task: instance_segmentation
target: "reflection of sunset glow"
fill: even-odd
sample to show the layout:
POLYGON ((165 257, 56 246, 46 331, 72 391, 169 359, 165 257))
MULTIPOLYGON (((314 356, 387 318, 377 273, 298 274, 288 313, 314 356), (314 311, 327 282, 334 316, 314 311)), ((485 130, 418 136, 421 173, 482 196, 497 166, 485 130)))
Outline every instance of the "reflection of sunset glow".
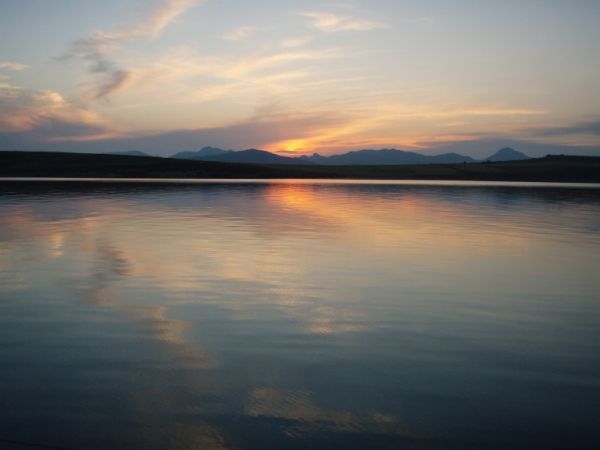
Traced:
MULTIPOLYGON (((290 182, 256 187, 258 195, 248 204, 229 204, 225 202, 213 206, 209 213, 195 211, 202 203, 184 207, 176 213, 158 213, 147 205, 128 217, 125 226, 112 227, 113 217, 123 221, 131 207, 117 198, 109 203, 86 199, 78 216, 43 221, 31 210, 21 209, 17 214, 6 214, 2 221, 4 234, 16 236, 32 236, 48 258, 57 258, 75 252, 96 262, 93 269, 102 283, 89 292, 90 301, 122 313, 135 320, 148 323, 156 339, 188 354, 205 367, 213 364, 205 353, 185 340, 186 322, 170 319, 168 307, 134 306, 112 285, 125 280, 151 280, 161 292, 179 295, 215 290, 220 286, 240 286, 238 293, 224 303, 220 297, 193 296, 199 302, 214 304, 225 310, 236 320, 253 320, 257 305, 269 305, 301 325, 306 332, 321 335, 361 332, 373 326, 363 310, 350 303, 336 301, 325 291, 315 292, 306 281, 318 277, 321 270, 331 271, 349 264, 345 251, 359 253, 365 261, 355 261, 356 265, 387 262, 386 267, 398 267, 400 257, 405 271, 456 261, 456 254, 464 255, 462 264, 469 264, 467 258, 477 258, 492 253, 524 252, 536 242, 511 232, 509 221, 492 223, 496 232, 493 243, 489 238, 490 219, 466 204, 460 205, 440 197, 386 189, 374 197, 358 185, 345 188, 290 182), (424 240, 435 249, 435 260, 420 250, 424 240), (250 301, 240 293, 265 290, 268 294, 255 295, 250 301), (332 241, 344 252, 326 252, 332 241), (241 207, 244 212, 243 227, 238 226, 241 207), (320 254, 316 262, 309 254, 320 254)), ((3 258, 3 266, 10 267, 11 262, 3 258)))
POLYGON ((50 256, 56 258, 64 255, 64 247, 66 239, 66 234, 63 232, 56 232, 51 234, 49 239, 50 241, 50 256))
POLYGON ((284 184, 286 185, 274 186, 269 186, 267 192, 267 198, 286 207, 297 209, 306 212, 313 212, 318 213, 320 204, 311 191, 302 186, 293 184, 284 184))
MULTIPOLYGON (((307 215, 313 219, 317 217, 325 222, 342 223, 345 232, 348 236, 350 245, 370 246, 380 252, 395 252, 397 247, 388 245, 392 242, 396 244, 405 243, 409 249, 414 241, 420 239, 426 227, 431 229, 430 240, 439 244, 440 250, 449 245, 459 247, 464 243, 463 237, 449 228, 445 234, 434 231, 438 226, 434 220, 425 224, 418 218, 434 212, 439 218, 440 224, 451 220, 455 228, 465 228, 471 230, 470 240, 485 245, 489 238, 463 214, 463 207, 431 198, 407 195, 387 200, 380 197, 363 196, 361 210, 347 203, 347 199, 335 192, 301 184, 270 185, 265 196, 272 202, 307 215), (386 226, 386 233, 369 233, 364 230, 379 229, 386 226)), ((525 241, 506 234, 501 237, 505 245, 526 245, 525 241)))
MULTIPOLYGON (((14 406, 36 378, 53 396, 34 395, 26 407, 36 416, 55 418, 57 397, 92 412, 93 417, 139 426, 139 439, 163 449, 196 448, 219 450, 236 447, 248 429, 266 443, 273 433, 296 442, 350 441, 411 443, 430 435, 419 421, 439 404, 440 372, 458 367, 444 382, 463 390, 455 402, 444 402, 446 418, 465 395, 472 396, 473 357, 484 365, 478 374, 498 386, 497 370, 484 346, 520 364, 524 342, 535 359, 542 342, 555 349, 557 326, 574 325, 575 303, 582 318, 576 324, 583 343, 598 330, 588 317, 598 293, 595 272, 598 265, 596 212, 599 193, 580 188, 565 202, 556 189, 465 184, 301 180, 221 182, 68 185, 62 192, 55 182, 50 196, 27 184, 34 194, 0 196, 0 330, 17 345, 4 345, 5 366, 20 366, 26 380, 11 379, 2 392, 14 406), (505 331, 518 334, 512 348, 505 331), (429 395, 432 404, 419 405, 429 395), (48 371, 65 376, 45 377, 48 371)), ((540 381, 547 371, 548 352, 540 357, 540 381)), ((586 347, 595 356, 594 348, 572 341, 575 354, 586 347)), ((561 346, 555 353, 561 365, 567 352, 561 346)), ((57 419, 79 423, 70 412, 57 419)), ((557 374, 552 373, 546 381, 554 388, 557 374)), ((522 390, 529 396, 530 382, 524 381, 522 390)), ((589 363, 589 355, 582 352, 580 360, 589 363)), ((571 366, 558 376, 570 377, 571 366)))

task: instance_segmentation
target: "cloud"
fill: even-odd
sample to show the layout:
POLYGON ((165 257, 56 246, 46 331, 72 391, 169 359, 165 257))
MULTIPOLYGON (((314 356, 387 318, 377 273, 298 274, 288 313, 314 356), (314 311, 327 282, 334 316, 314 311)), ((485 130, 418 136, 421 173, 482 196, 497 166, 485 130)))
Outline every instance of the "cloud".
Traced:
POLYGON ((74 112, 70 115, 32 118, 27 127, 23 126, 10 132, 0 129, 0 147, 19 149, 42 148, 46 150, 56 150, 94 152, 129 150, 133 149, 166 156, 182 151, 200 148, 205 145, 213 145, 225 148, 245 149, 251 147, 266 147, 276 142, 302 138, 318 135, 325 129, 335 128, 343 124, 346 119, 340 115, 321 113, 282 113, 266 108, 252 117, 226 126, 189 129, 155 133, 146 133, 135 136, 119 137, 116 131, 111 132, 112 128, 104 127, 101 121, 83 120, 74 112))
POLYGON ((223 39, 233 41, 240 41, 249 38, 258 32, 261 28, 254 26, 241 26, 223 35, 223 39))
POLYGON ((341 125, 345 120, 344 116, 324 113, 284 113, 272 112, 266 108, 253 117, 227 126, 220 127, 202 128, 191 130, 181 130, 137 138, 130 139, 125 147, 146 149, 150 151, 178 150, 188 150, 200 147, 206 144, 211 144, 227 148, 242 149, 252 147, 264 148, 276 142, 301 138, 320 134, 323 129, 335 127, 341 125))
POLYGON ((24 70, 29 68, 31 66, 24 64, 7 61, 2 61, 4 62, 0 62, 0 69, 5 69, 9 70, 18 71, 24 70))
MULTIPOLYGON (((266 96, 271 99, 284 97, 306 95, 299 80, 313 76, 316 63, 345 57, 343 50, 337 48, 311 49, 269 49, 251 54, 207 56, 198 53, 195 49, 181 47, 170 50, 147 65, 136 67, 132 86, 128 88, 128 97, 140 99, 138 105, 143 105, 146 99, 151 97, 156 102, 177 108, 192 104, 197 105, 201 102, 223 100, 218 108, 230 107, 229 121, 251 114, 252 105, 263 103, 266 96)), ((198 122, 198 117, 187 117, 189 126, 198 122)), ((179 128, 187 125, 172 123, 179 128)), ((206 111, 200 111, 200 115, 206 115, 206 111)))
POLYGON ((109 124, 93 113, 77 107, 66 101, 59 93, 47 90, 41 91, 26 90, 15 86, 0 87, 0 132, 3 136, 12 135, 13 140, 31 141, 99 139, 116 136, 109 124))
POLYGON ((9 78, 9 77, 2 75, 0 75, 0 89, 5 89, 14 87, 13 85, 8 82, 9 78))
POLYGON ((310 19, 309 23, 312 27, 320 30, 326 32, 357 31, 368 31, 382 28, 386 28, 390 27, 386 23, 371 20, 351 18, 351 17, 337 15, 332 13, 318 12, 307 12, 302 15, 310 19))
MULTIPOLYGON (((193 92, 217 89, 226 93, 232 86, 231 82, 241 82, 244 89, 248 88, 252 83, 263 86, 267 83, 298 78, 307 74, 307 68, 296 68, 288 66, 300 63, 309 63, 345 57, 343 51, 337 48, 327 48, 318 50, 303 49, 285 50, 233 57, 229 56, 208 57, 200 55, 195 51, 189 50, 170 51, 164 57, 158 58, 146 67, 139 68, 137 74, 140 79, 138 87, 152 87, 156 82, 163 85, 180 86, 185 87, 185 95, 181 96, 182 100, 186 101, 193 96, 193 92), (203 77, 204 81, 199 90, 197 81, 199 77, 203 77)), ((239 93, 231 92, 231 96, 234 97, 239 93)))
POLYGON ((285 48, 295 48, 302 47, 310 43, 314 39, 310 36, 300 36, 298 37, 294 37, 285 39, 280 42, 280 47, 285 48))
POLYGON ((533 133, 539 136, 559 136, 570 135, 587 134, 591 135, 600 136, 600 122, 585 122, 587 123, 582 123, 564 127, 556 127, 537 129, 533 130, 533 133))
POLYGON ((134 38, 145 37, 154 37, 158 35, 175 19, 182 14, 188 9, 200 3, 203 0, 163 0, 137 23, 125 29, 112 34, 111 38, 123 41, 134 38))
POLYGON ((134 23, 112 32, 100 32, 76 41, 68 52, 58 59, 63 60, 80 59, 86 62, 88 70, 97 77, 88 91, 84 96, 85 100, 98 100, 107 98, 126 87, 133 77, 131 72, 120 67, 109 55, 126 42, 133 39, 156 37, 175 19, 191 7, 197 4, 202 0, 163 0, 134 23))
POLYGON ((227 76, 234 78, 246 76, 257 72, 263 70, 284 65, 289 63, 301 61, 316 61, 337 58, 343 56, 340 49, 330 48, 332 49, 314 50, 308 50, 286 51, 272 54, 260 57, 249 58, 241 61, 227 69, 227 76))
POLYGON ((482 116, 500 117, 505 116, 519 116, 542 115, 546 113, 540 110, 521 108, 507 108, 485 107, 480 107, 478 108, 460 108, 444 110, 434 110, 401 112, 396 114, 396 117, 429 119, 440 118, 466 117, 473 116, 473 117, 482 116))

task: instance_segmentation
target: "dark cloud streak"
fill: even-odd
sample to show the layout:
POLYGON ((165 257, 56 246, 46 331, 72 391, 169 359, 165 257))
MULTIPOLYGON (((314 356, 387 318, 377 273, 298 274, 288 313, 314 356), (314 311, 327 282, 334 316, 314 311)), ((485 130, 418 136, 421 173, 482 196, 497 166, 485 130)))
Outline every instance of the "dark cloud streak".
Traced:
POLYGON ((587 134, 596 135, 600 136, 600 122, 585 122, 587 123, 576 124, 572 126, 564 127, 557 127, 541 129, 534 130, 533 133, 540 136, 555 136, 570 135, 587 134))
POLYGON ((131 79, 131 72, 123 69, 113 61, 108 58, 107 54, 117 43, 115 42, 111 44, 109 37, 100 35, 96 37, 81 39, 75 42, 69 52, 59 58, 60 61, 66 61, 72 59, 81 59, 87 63, 89 72, 100 76, 92 90, 86 97, 93 100, 98 100, 110 97, 113 94, 126 85, 127 81, 131 79))
POLYGON ((277 116, 270 115, 254 117, 242 122, 222 127, 192 129, 117 138, 81 142, 76 140, 48 140, 50 134, 60 134, 67 130, 71 132, 68 136, 79 136, 72 124, 53 123, 51 128, 35 129, 19 133, 0 133, 0 149, 7 149, 70 151, 95 152, 138 150, 157 155, 168 156, 181 151, 197 150, 206 145, 211 145, 227 148, 243 149, 251 147, 264 147, 274 142, 292 139, 316 133, 323 127, 334 127, 344 123, 344 118, 321 115, 277 116))

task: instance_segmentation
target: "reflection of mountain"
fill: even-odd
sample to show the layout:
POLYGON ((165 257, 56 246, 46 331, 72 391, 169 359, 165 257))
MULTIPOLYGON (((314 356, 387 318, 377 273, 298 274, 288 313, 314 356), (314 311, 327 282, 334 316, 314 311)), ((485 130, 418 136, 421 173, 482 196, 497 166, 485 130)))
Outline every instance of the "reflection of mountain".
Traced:
POLYGON ((487 158, 486 157, 486 161, 496 162, 507 161, 513 161, 530 159, 528 156, 511 148, 506 147, 499 150, 495 153, 487 158))

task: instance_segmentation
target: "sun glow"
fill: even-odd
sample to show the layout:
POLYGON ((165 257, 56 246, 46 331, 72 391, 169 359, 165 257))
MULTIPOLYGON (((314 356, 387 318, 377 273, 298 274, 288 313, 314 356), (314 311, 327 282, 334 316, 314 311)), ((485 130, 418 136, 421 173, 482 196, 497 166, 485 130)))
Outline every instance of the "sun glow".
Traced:
POLYGON ((294 153, 303 154, 308 152, 307 145, 306 141, 301 139, 294 140, 284 141, 277 144, 278 148, 285 153, 293 152, 294 153))

